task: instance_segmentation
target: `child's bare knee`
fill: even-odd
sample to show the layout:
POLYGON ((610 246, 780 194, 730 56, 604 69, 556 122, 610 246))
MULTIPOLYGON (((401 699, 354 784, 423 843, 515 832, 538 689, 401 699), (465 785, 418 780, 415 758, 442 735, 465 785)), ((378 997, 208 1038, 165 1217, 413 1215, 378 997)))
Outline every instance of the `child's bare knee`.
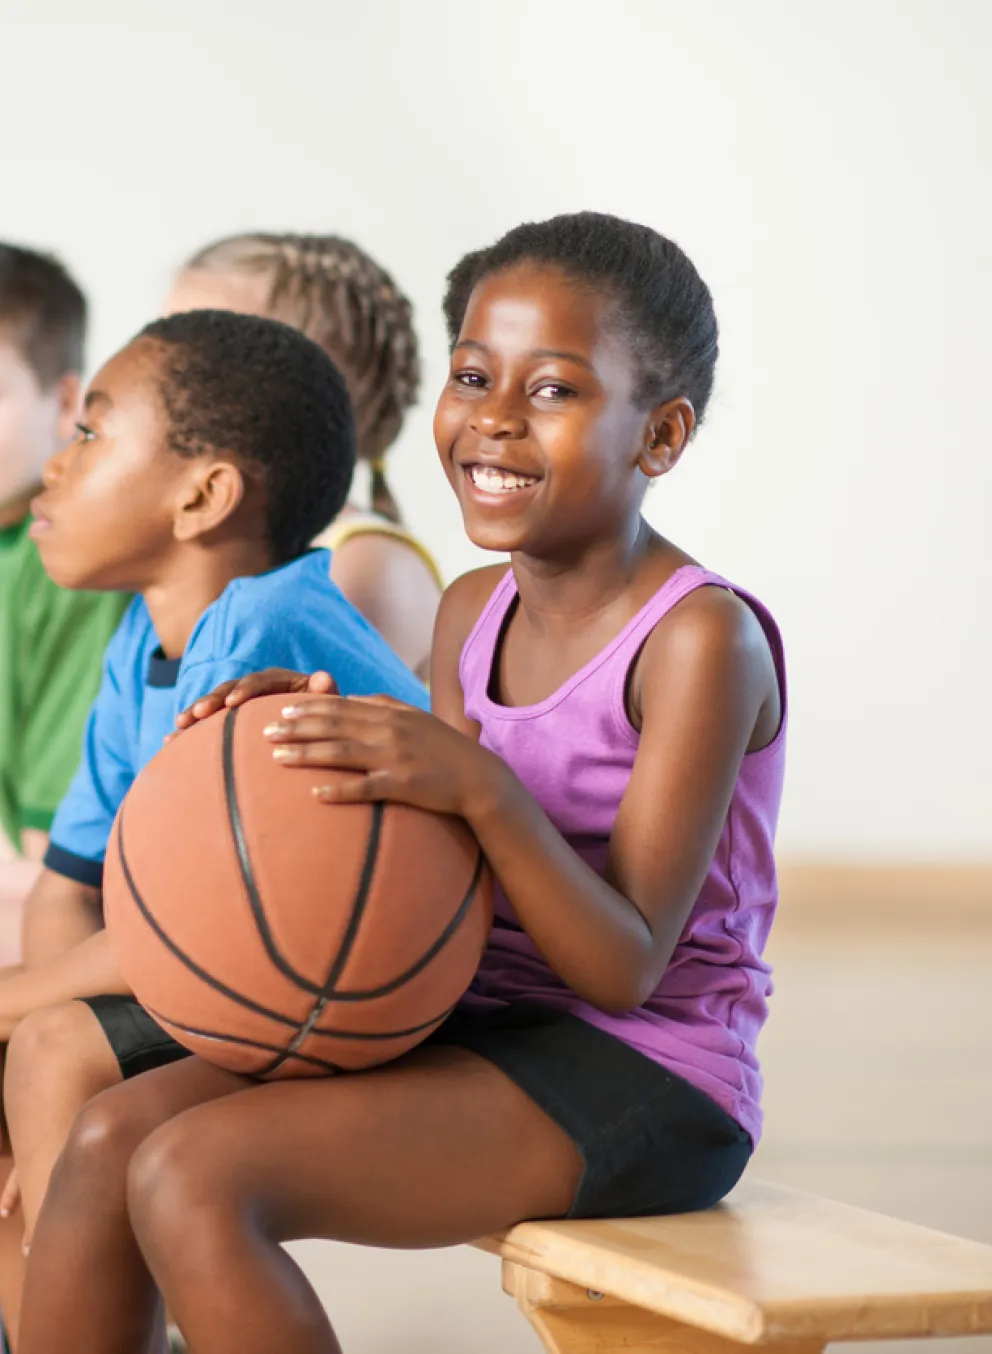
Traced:
POLYGON ((8 1116, 16 1117, 18 1108, 29 1097, 48 1096, 53 1082, 63 1085, 67 1072, 74 1075, 79 1069, 81 1051, 93 1018, 89 1010, 77 1002, 67 1002, 60 1005, 36 1011, 24 1018, 14 1030, 9 1042, 5 1066, 4 1095, 8 1116))
POLYGON ((190 1142, 183 1123, 177 1122, 163 1125, 150 1135, 133 1154, 128 1170, 128 1204, 130 1213, 135 1220, 156 1220, 168 1226, 168 1215, 174 1210, 185 1211, 195 1176, 200 1174, 195 1165, 195 1144, 190 1142))
POLYGON ((194 1227, 205 1233, 230 1212, 229 1204, 238 1212, 237 1191, 227 1166, 230 1162, 230 1143, 218 1144, 202 1116, 193 1111, 159 1127, 133 1153, 128 1171, 128 1211, 138 1234, 152 1243, 159 1241, 167 1245, 177 1235, 189 1237, 190 1219, 197 1219, 194 1227))

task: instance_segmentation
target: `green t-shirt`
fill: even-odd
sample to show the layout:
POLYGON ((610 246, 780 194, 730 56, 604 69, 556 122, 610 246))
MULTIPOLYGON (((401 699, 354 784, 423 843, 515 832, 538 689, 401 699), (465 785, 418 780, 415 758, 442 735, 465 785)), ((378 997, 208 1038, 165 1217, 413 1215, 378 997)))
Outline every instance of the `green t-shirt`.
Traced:
POLYGON ((16 847, 25 828, 47 829, 79 763, 86 719, 99 685, 104 651, 130 599, 123 594, 68 591, 57 587, 46 575, 33 541, 28 536, 29 519, 0 531, 0 829, 16 847))

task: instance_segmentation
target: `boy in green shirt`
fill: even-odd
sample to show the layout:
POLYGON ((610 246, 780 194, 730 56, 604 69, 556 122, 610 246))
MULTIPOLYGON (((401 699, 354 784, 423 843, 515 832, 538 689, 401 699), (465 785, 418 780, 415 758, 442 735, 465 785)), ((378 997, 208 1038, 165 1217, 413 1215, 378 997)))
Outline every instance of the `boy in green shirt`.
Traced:
POLYGON ((42 465, 72 437, 79 398, 87 306, 79 288, 56 259, 0 242, 0 967, 19 959, 20 907, 39 870, 50 822, 79 763, 85 721, 99 684, 103 652, 129 601, 125 596, 65 591, 50 582, 28 533, 31 500, 40 488, 42 465))

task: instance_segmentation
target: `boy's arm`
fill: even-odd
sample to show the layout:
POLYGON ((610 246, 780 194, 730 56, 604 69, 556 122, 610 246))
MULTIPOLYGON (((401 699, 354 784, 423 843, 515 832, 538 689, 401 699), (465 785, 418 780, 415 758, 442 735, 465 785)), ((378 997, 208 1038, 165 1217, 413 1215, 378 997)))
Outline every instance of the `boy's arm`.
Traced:
POLYGON ((47 834, 32 830, 22 833, 21 846, 24 853, 23 857, 11 851, 10 856, 0 856, 0 964, 10 964, 22 957, 23 914, 26 901, 42 871, 42 860, 47 844, 47 834))
POLYGON ((79 882, 48 869, 43 869, 26 902, 23 925, 23 962, 28 969, 44 964, 74 948, 103 928, 100 889, 79 882))
POLYGON ((114 957, 106 930, 101 929, 73 948, 33 968, 26 968, 0 979, 0 1041, 7 1041, 19 1022, 34 1011, 78 998, 108 994, 130 995, 130 989, 122 978, 114 957))

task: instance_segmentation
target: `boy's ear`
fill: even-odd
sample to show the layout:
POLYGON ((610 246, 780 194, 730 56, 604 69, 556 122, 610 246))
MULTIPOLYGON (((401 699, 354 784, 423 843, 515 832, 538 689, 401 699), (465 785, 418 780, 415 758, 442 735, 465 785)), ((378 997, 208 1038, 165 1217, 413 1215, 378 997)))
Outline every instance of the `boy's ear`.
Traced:
POLYGON ((174 535, 176 540, 189 541, 217 529, 235 513, 244 498, 245 482, 241 470, 231 462, 202 460, 196 459, 191 464, 192 473, 184 482, 176 501, 174 512, 174 535))
POLYGON ((653 408, 649 413, 645 426, 643 443, 638 459, 638 466, 648 478, 654 479, 666 474, 677 464, 691 437, 696 423, 695 411, 690 400, 685 397, 678 397, 653 408))
POLYGON ((81 375, 77 372, 68 372, 59 377, 55 384, 56 412, 56 436, 59 450, 73 440, 75 433, 75 424, 80 415, 82 388, 81 375))

